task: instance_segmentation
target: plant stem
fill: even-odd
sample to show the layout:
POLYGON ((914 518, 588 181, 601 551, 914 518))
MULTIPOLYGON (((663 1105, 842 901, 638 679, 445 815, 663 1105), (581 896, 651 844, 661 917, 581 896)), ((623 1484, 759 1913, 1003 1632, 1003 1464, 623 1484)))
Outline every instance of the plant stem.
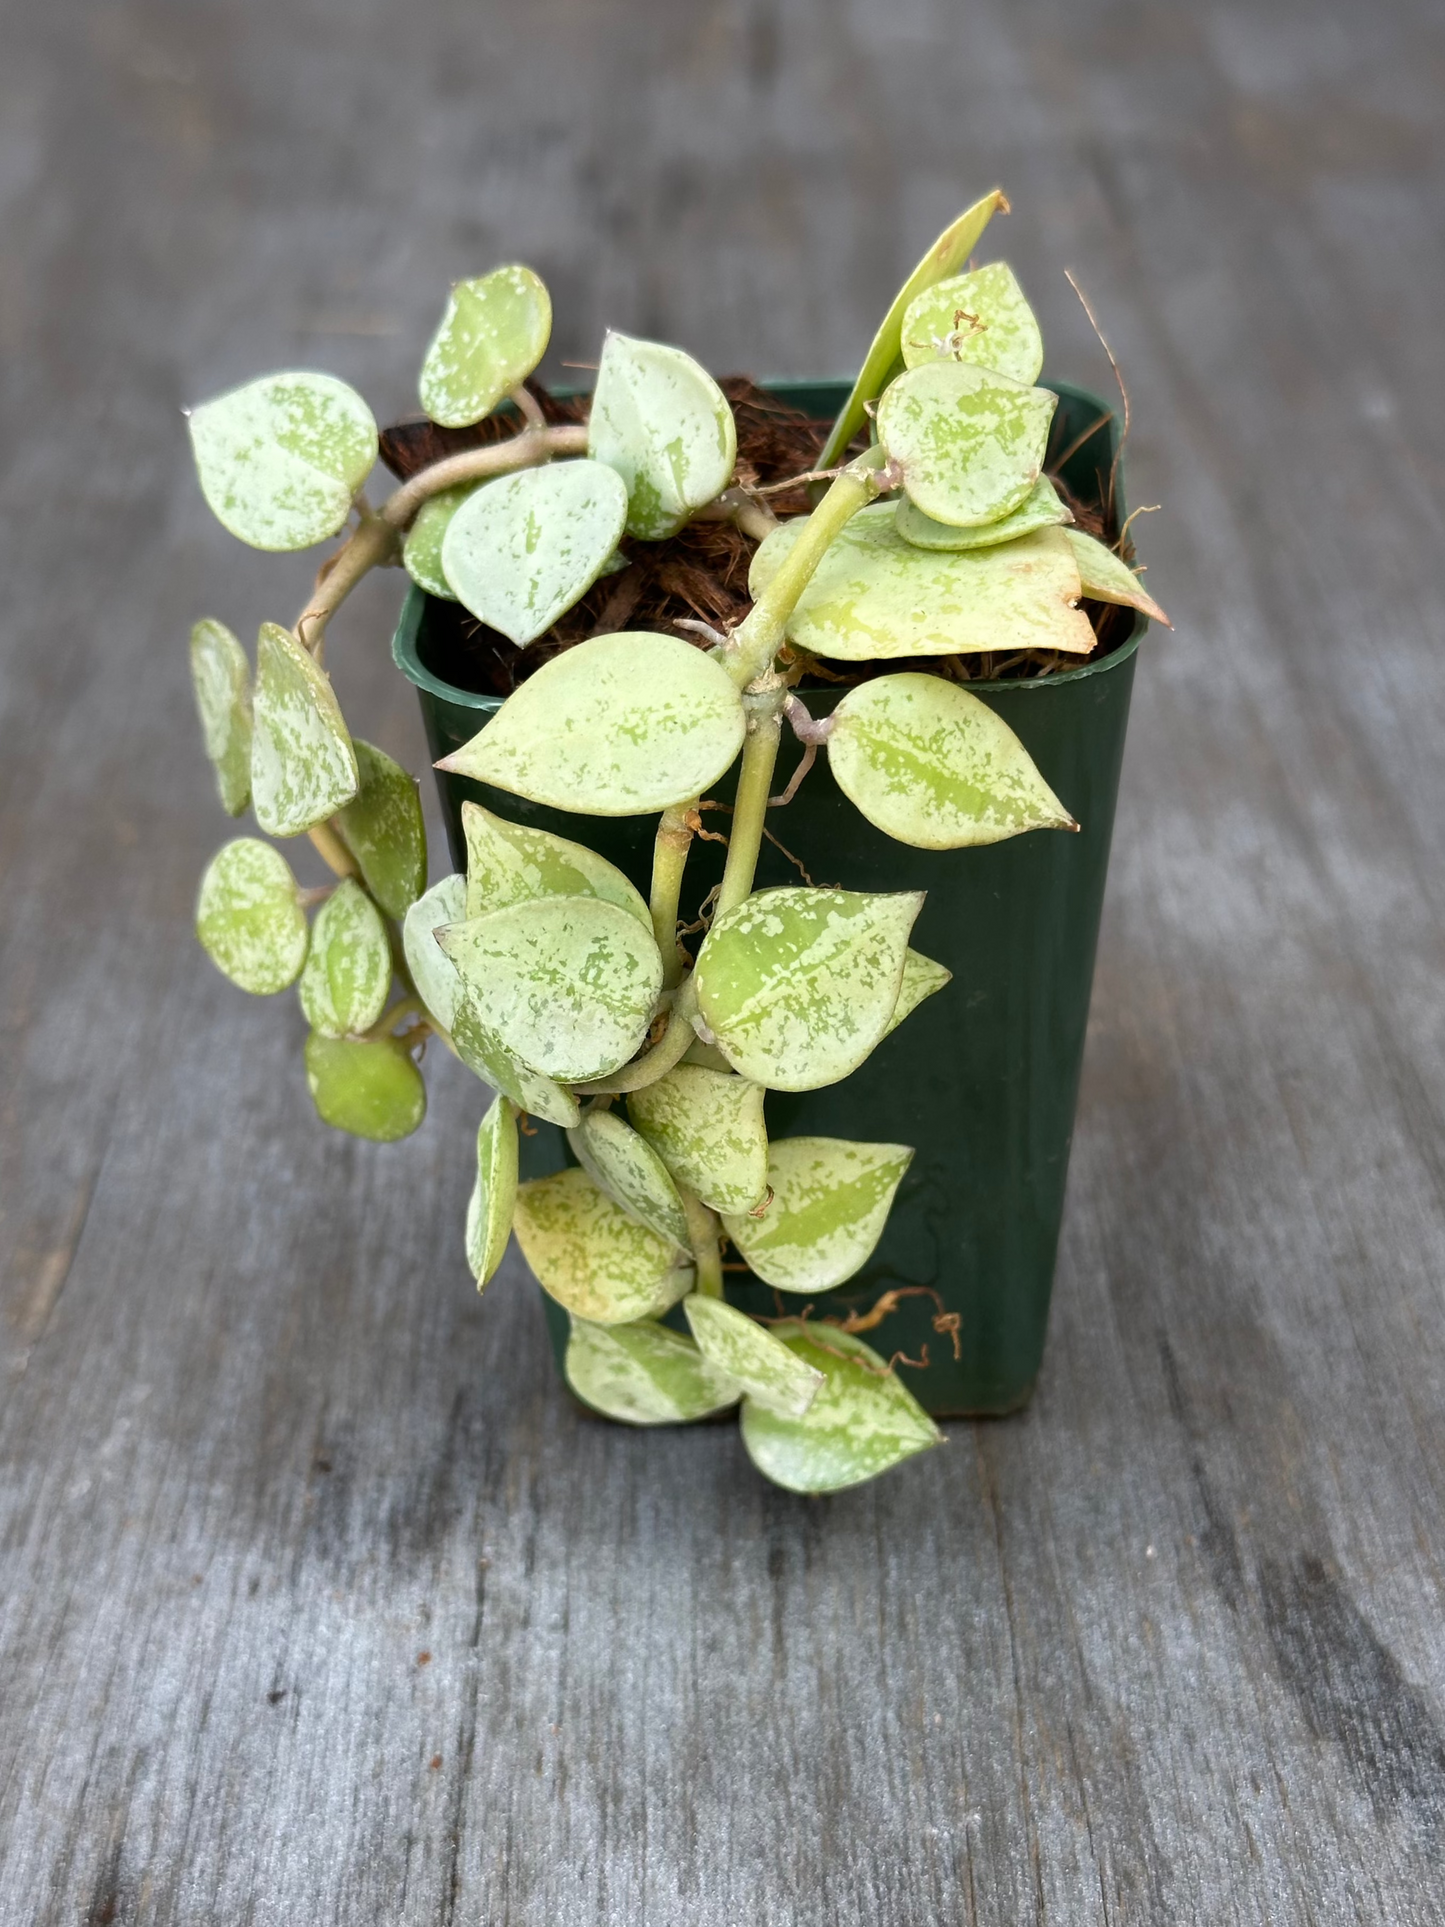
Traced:
POLYGON ((673 989, 681 982, 685 957, 677 941, 678 907, 683 876, 694 832, 687 819, 697 810, 699 800, 695 798, 666 810, 662 815, 655 838, 650 897, 650 910, 655 940, 664 963, 664 988, 673 989))
POLYGON ((400 550, 397 530, 363 505, 359 525, 329 562, 313 590, 312 597, 297 619, 293 631, 298 641, 319 660, 328 623, 351 590, 374 567, 396 560, 400 550))
POLYGON ((380 510, 380 518, 394 530, 405 530, 425 501, 444 489, 533 466, 563 454, 586 454, 588 429, 583 424, 566 424, 550 427, 528 428, 505 442, 462 452, 426 467, 394 492, 380 510))
POLYGON ((781 730, 781 714, 787 691, 780 683, 772 689, 748 690, 743 698, 748 714, 746 737, 736 793, 727 860, 717 903, 716 916, 742 903, 751 893, 765 822, 781 730))
POLYGON ((688 1224, 689 1242, 696 1267, 695 1290, 699 1296, 718 1298, 724 1297, 722 1267, 717 1216, 684 1187, 678 1187, 688 1224))
POLYGON ((334 875, 341 879, 359 876, 359 868, 347 847, 333 825, 334 819, 313 826, 307 833, 314 846, 334 875))

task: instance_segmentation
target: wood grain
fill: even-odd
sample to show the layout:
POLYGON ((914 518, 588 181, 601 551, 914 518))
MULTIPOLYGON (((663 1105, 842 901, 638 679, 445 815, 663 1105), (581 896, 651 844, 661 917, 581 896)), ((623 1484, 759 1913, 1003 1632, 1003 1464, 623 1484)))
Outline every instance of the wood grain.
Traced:
MULTIPOLYGON (((1251 8, 1106 0, 826 1, 416 0, 131 0, 105 8, 9 6, 0 76, 0 580, 4 585, 0 702, 0 1921, 9 1924, 768 1923, 1433 1923, 1445 1904, 1445 1331, 1444 677, 1441 673, 1443 24, 1422 0, 1262 0, 1251 8), (331 367, 397 416, 448 279, 520 255, 549 280, 560 320, 551 363, 594 359, 604 324, 681 341, 715 367, 795 374, 849 369, 895 282, 949 215, 997 179, 1015 202, 1003 243, 1041 312, 1053 372, 1102 386, 1108 374, 1061 270, 1076 270, 1128 375, 1132 500, 1166 504, 1140 536, 1178 635, 1152 640, 1138 681, 1048 1365, 1025 1418, 952 1430, 947 1447, 872 1489, 805 1505, 761 1485, 726 1427, 649 1439, 584 1420, 552 1379, 538 1307, 514 1260, 478 1303, 460 1241, 477 1087, 440 1065, 426 1129, 392 1150, 351 1144, 310 1118, 292 1001, 264 1009, 225 987, 187 936, 195 878, 224 831, 195 739, 182 638, 204 611, 246 632, 301 605, 313 559, 249 556, 210 523, 188 473, 179 407, 271 366, 331 367)), ((420 727, 384 649, 397 585, 369 584, 333 634, 342 702, 360 731, 420 767, 420 727)))

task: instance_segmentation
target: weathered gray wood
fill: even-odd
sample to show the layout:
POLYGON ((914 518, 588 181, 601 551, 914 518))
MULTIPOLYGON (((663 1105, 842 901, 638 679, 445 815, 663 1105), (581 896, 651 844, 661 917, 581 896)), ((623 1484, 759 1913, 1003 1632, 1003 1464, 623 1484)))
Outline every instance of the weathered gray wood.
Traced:
MULTIPOLYGON (((1048 0, 497 4, 152 0, 109 8, 10 6, 0 73, 3 707, 0 711, 0 1303, 0 1921, 10 1923, 616 1923, 1420 1922, 1439 1919, 1445 1788, 1445 1333, 1441 518, 1445 434, 1439 13, 1419 0, 1115 7, 1048 0), (1133 500, 1165 503, 1145 546, 1179 636, 1152 642, 1140 676, 1048 1367, 1025 1419, 953 1430, 947 1449, 856 1495, 804 1505, 760 1485, 726 1427, 650 1440, 581 1420, 550 1376, 537 1306, 513 1262, 478 1303, 460 1242, 477 1087, 440 1066, 425 1132, 387 1151, 315 1127, 298 1070, 299 1016, 231 993, 187 938, 194 880, 224 830, 194 736, 182 642, 204 610, 244 630, 299 607, 312 562, 247 556, 210 523, 188 476, 177 407, 270 365, 333 367, 397 413, 448 277, 523 255, 555 290, 558 359, 592 359, 605 322, 682 341, 718 368, 846 369, 897 277, 948 214, 998 178, 1016 202, 1007 248, 1042 312, 1054 372, 1108 379, 1060 269, 1080 272, 1131 381, 1133 500)), ((396 586, 377 583, 337 625, 333 654, 347 711, 367 735, 421 766, 420 730, 383 647, 396 586)))

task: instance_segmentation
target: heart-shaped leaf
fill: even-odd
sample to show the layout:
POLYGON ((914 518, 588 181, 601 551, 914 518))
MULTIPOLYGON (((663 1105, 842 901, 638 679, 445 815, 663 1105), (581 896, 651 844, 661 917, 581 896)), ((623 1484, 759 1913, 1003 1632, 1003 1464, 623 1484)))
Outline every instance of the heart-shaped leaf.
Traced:
POLYGON ((445 427, 466 427, 484 418, 539 365, 551 337, 552 311, 548 291, 538 276, 526 266, 511 265, 453 285, 439 328, 427 351, 420 378, 420 398, 427 415, 445 427))
POLYGON ((559 1083, 525 1064, 507 1049, 477 1014, 473 1000, 461 991, 455 1010, 451 1038, 456 1055, 478 1076, 529 1115, 568 1129, 574 1127, 582 1115, 576 1098, 559 1083))
POLYGON ((976 270, 941 281, 915 298, 904 315, 901 332, 901 352, 907 369, 939 360, 973 363, 1029 386, 1037 380, 1043 364, 1044 348, 1037 321, 1010 266, 996 261, 976 270))
POLYGON ((360 778, 355 752, 327 675, 289 632, 274 624, 261 624, 258 647, 251 771, 252 804, 261 828, 276 836, 294 836, 327 819, 358 792, 360 778))
POLYGON ((196 408, 188 419, 194 454, 204 498, 224 527, 249 545, 272 552, 302 549, 337 533, 346 522, 353 500, 375 463, 379 446, 376 425, 363 399, 348 385, 326 374, 285 373, 261 378, 196 408))
POLYGON ((407 1136, 420 1126, 426 1111, 425 1086, 418 1068, 401 1041, 390 1037, 373 1040, 326 1037, 312 1031, 305 1046, 306 1075, 316 1110, 325 1123, 350 1134, 378 1142, 391 1142, 407 1136))
POLYGON ((933 519, 958 526, 977 526, 995 521, 1022 505, 1039 479, 1057 398, 1052 392, 1010 381, 1008 377, 968 363, 932 362, 901 375, 884 393, 876 415, 879 438, 891 459, 901 470, 906 496, 933 519))
POLYGON ((327 1037, 340 1037, 368 1030, 382 1016, 392 977, 392 958, 385 925, 378 909, 354 879, 341 881, 315 917, 307 960, 298 986, 302 1009, 313 1030, 327 1037))
POLYGON ((942 965, 910 948, 906 954, 900 991, 886 1034, 890 1034, 926 999, 945 987, 952 979, 952 972, 942 965))
POLYGON ((741 695, 719 663, 679 638, 643 632, 625 632, 589 639, 547 662, 505 701, 493 720, 463 747, 438 763, 437 767, 558 808, 600 816, 622 816, 657 812, 701 794, 728 768, 742 745, 745 723, 741 695))
POLYGON ((521 1249, 543 1289, 577 1316, 599 1324, 622 1324, 661 1314, 687 1292, 692 1280, 691 1267, 679 1266, 676 1245, 632 1218, 608 1198, 585 1170, 572 1166, 550 1176, 519 1185, 513 1223, 521 1249))
POLYGON ((198 939, 217 967, 239 988, 261 995, 274 993, 294 982, 302 969, 308 949, 308 931, 294 876, 283 855, 255 837, 231 840, 214 856, 201 879, 196 924, 198 939))
POLYGON ((832 429, 816 465, 823 470, 837 465, 866 420, 866 404, 881 395, 895 367, 901 365, 902 320, 914 299, 926 289, 957 271, 969 259, 994 212, 1009 206, 1000 190, 994 190, 961 214, 937 239, 897 294, 875 336, 853 388, 832 429))
POLYGON ((1041 528, 1070 523, 1074 518, 1050 479, 1044 474, 1020 506, 994 523, 972 528, 951 527, 924 514, 904 495, 896 504, 895 523, 898 534, 912 546, 928 550, 962 550, 995 547, 1041 528))
POLYGON ((459 874, 451 874, 433 885, 407 910, 403 925, 403 949, 413 984, 427 1010, 448 1034, 454 1029, 457 1006, 463 992, 455 966, 436 940, 436 932, 465 919, 466 879, 459 874))
POLYGON ((537 1070, 564 1082, 607 1076, 636 1053, 646 1036, 662 986, 663 966, 653 937, 630 912, 596 898, 550 898, 525 902, 449 928, 439 941, 456 966, 476 1013, 506 1049, 537 1070))
POLYGON ((242 646, 229 628, 210 618, 195 623, 190 636, 190 666, 206 751, 214 767, 223 808, 232 816, 240 815, 249 800, 252 729, 249 665, 242 646))
POLYGON ((1173 627, 1161 606, 1152 598, 1127 564, 1103 544, 1081 531, 1070 529, 1066 533, 1079 571, 1083 595, 1096 600, 1135 608, 1167 627, 1173 627))
POLYGON ((694 510, 708 503, 729 485, 736 459, 736 428, 729 402, 704 368, 681 350, 609 331, 603 349, 589 418, 588 455, 614 468, 625 483, 629 499, 627 531, 644 540, 659 540, 674 533, 694 510))
POLYGON ((768 1143, 764 1122, 764 1093, 761 1087, 733 1074, 683 1062, 655 1083, 631 1094, 626 1101, 632 1122, 654 1147, 676 1179, 713 1210, 745 1212, 758 1202, 766 1190, 768 1143))
POLYGON ((368 889, 388 916, 401 920, 425 888, 427 865, 425 824, 417 784, 407 771, 382 751, 359 739, 352 739, 361 783, 357 795, 339 812, 341 832, 362 873, 368 889))
POLYGON ((715 1370, 695 1345, 680 1334, 650 1320, 622 1325, 598 1325, 574 1316, 564 1363, 565 1376, 572 1390, 584 1403, 611 1419, 638 1425, 694 1422, 738 1403, 739 1387, 715 1370))
POLYGON ((686 1252, 689 1247, 687 1216, 668 1168, 646 1139, 611 1112, 589 1111, 568 1135, 569 1143, 579 1162, 611 1199, 636 1219, 686 1252))
POLYGON ((470 802, 462 803, 462 824, 467 847, 467 917, 473 918, 529 900, 551 897, 592 896, 629 911, 651 932, 651 919, 647 904, 623 873, 589 848, 543 830, 514 824, 470 802))
POLYGON ((479 1127, 477 1142, 477 1174, 467 1213, 466 1244, 468 1263, 480 1290, 493 1277, 505 1253, 510 1234, 518 1184, 519 1147, 516 1121, 511 1103, 501 1095, 495 1099, 479 1127))
POLYGON ((824 1374, 809 1364, 763 1326, 723 1300, 692 1294, 683 1300, 683 1309, 699 1349, 713 1366, 740 1385, 752 1402, 787 1417, 801 1417, 825 1381, 824 1374))
POLYGON ((741 1430, 745 1447, 756 1468, 772 1482, 798 1493, 828 1493, 870 1480, 917 1453, 942 1442, 943 1435, 880 1355, 858 1338, 832 1327, 799 1321, 773 1326, 774 1334, 803 1361, 824 1373, 826 1381, 802 1418, 787 1418, 748 1398, 744 1401, 741 1430))
POLYGON ((796 1137, 772 1143, 768 1179, 774 1197, 760 1216, 725 1215, 726 1232, 758 1277, 781 1290, 802 1293, 827 1292, 851 1277, 867 1262, 881 1237, 896 1190, 914 1154, 911 1148, 894 1144, 872 1144, 820 1137, 796 1137))
POLYGON ((432 596, 454 601, 458 599, 444 573, 442 561, 442 544, 452 518, 458 508, 485 483, 468 483, 440 491, 426 500, 416 514, 405 536, 402 553, 403 564, 412 580, 432 596))
MULTIPOLYGON (((898 534, 892 506, 885 502, 857 513, 829 548, 788 622, 788 637, 812 654, 847 661, 1038 648, 1086 655, 1096 640, 1087 616, 1074 606, 1080 593, 1078 573, 1064 530, 1047 527, 1006 545, 959 553, 929 552, 911 545, 898 534)), ((804 523, 799 517, 771 532, 755 554, 750 574, 750 593, 759 597, 783 563, 804 523)))
POLYGON ((906 673, 882 676, 849 690, 835 709, 827 750, 834 780, 867 819, 894 839, 918 848, 944 849, 991 843, 1037 828, 1077 828, 1010 727, 978 697, 939 676, 906 673))
POLYGON ((787 887, 761 891, 716 919, 698 957, 694 978, 701 1016, 724 1055, 745 1078, 777 1090, 806 1090, 836 1082, 859 1066, 886 1031, 898 998, 909 931, 924 899, 921 892, 881 894, 787 887))
POLYGON ((480 619, 521 647, 540 636, 593 585, 613 554, 627 517, 627 492, 616 470, 598 461, 576 460, 523 470, 479 488, 453 512, 442 541, 442 569, 458 599, 480 619))

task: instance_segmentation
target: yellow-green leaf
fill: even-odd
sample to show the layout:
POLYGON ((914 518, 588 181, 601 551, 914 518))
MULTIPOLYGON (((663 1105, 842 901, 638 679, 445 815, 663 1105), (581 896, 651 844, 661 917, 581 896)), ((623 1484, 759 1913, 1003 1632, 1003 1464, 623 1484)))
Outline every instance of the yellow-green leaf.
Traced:
POLYGON ((427 1010, 448 1034, 453 1030, 462 987, 454 965, 436 940, 437 932, 466 918, 466 880, 459 874, 451 874, 433 885, 407 910, 403 925, 403 949, 415 988, 427 1010))
POLYGON ((392 960, 385 924, 374 903, 352 878, 342 880, 315 916, 307 960, 298 986, 302 1009, 313 1030, 327 1037, 340 1037, 368 1030, 383 1014, 392 976, 392 960))
POLYGON ((467 847, 466 917, 473 918, 525 901, 549 897, 593 896, 629 911, 651 932, 651 919, 647 903, 621 871, 588 847, 540 829, 515 824, 471 802, 462 803, 462 824, 467 847))
POLYGON ((401 920, 425 888, 427 865, 425 824, 417 784, 410 774, 383 752, 360 739, 352 739, 360 785, 357 795, 340 810, 340 827, 346 843, 360 867, 366 886, 388 916, 401 920))
POLYGON ((581 1165, 610 1198, 636 1219, 686 1252, 689 1247, 687 1217, 676 1187, 662 1159, 645 1138, 612 1112, 589 1111, 568 1135, 569 1144, 581 1165))
POLYGON ((898 998, 909 931, 924 899, 921 892, 880 894, 788 887, 761 891, 716 919, 698 957, 695 976, 700 1014, 717 1045, 741 1075, 772 1089, 805 1090, 836 1082, 859 1066, 886 1031, 898 998))
POLYGON ((283 855, 256 838, 238 838, 225 845, 209 863, 200 886, 196 925, 198 939, 218 968, 239 988, 261 995, 274 993, 294 982, 302 970, 308 948, 308 930, 295 879, 283 855))
POLYGON ((914 1154, 911 1148, 894 1144, 875 1144, 820 1137, 796 1137, 771 1144, 768 1179, 774 1195, 761 1215, 724 1215, 726 1232, 754 1272, 771 1286, 791 1292, 814 1293, 831 1290, 856 1273, 867 1262, 881 1237, 896 1190, 914 1154))
MULTIPOLYGON (((1064 529, 1044 527, 1008 544, 960 553, 932 552, 911 545, 897 532, 893 507, 883 502, 857 513, 830 547, 788 621, 788 638, 813 654, 845 662, 1036 648, 1087 655, 1096 639, 1086 614, 1074 606, 1081 592, 1078 573, 1064 529)), ((799 517, 771 532, 755 554, 750 574, 750 593, 760 596, 788 554, 804 522, 799 517)))
POLYGON ((1051 790, 1013 730, 978 697, 938 676, 907 673, 879 677, 850 689, 835 709, 827 749, 836 783, 870 822, 898 841, 924 849, 945 849, 992 843, 1037 828, 1075 829, 1077 825, 1051 790))
POLYGON ((886 1034, 891 1034, 913 1010, 929 997, 945 987, 952 979, 952 972, 942 965, 910 948, 905 957, 903 975, 898 997, 886 1034))
POLYGON ((458 599, 445 574, 442 562, 443 541, 453 516, 462 503, 485 484, 473 482, 443 490, 428 498, 417 512, 405 536, 402 553, 403 564, 411 579, 431 595, 453 601, 458 599))
POLYGON ((228 628, 211 618, 196 622, 190 636, 190 666, 206 751, 214 767, 223 808, 232 816, 240 815, 249 800, 252 727, 249 666, 242 645, 228 628))
POLYGON ((1042 370, 1044 351, 1038 323, 1010 266, 996 261, 976 270, 942 280, 915 298, 903 316, 901 350, 907 369, 940 359, 972 363, 1004 374, 1023 384, 1034 384, 1042 370))
POLYGON ((530 1067, 508 1050, 478 1014, 471 998, 463 991, 459 991, 451 1034, 454 1051, 470 1070, 526 1113, 567 1129, 575 1126, 581 1115, 577 1099, 557 1081, 530 1067))
POLYGON ((477 1175, 469 1203, 466 1224, 466 1247, 469 1266, 480 1290, 491 1279, 504 1257, 510 1235, 518 1182, 519 1151, 517 1126, 511 1103, 503 1096, 496 1097, 479 1127, 477 1142, 477 1175))
POLYGON ((738 1403, 739 1387, 714 1369, 696 1346, 678 1333, 649 1319, 622 1325, 598 1325, 574 1316, 564 1363, 565 1376, 573 1392, 592 1408, 612 1419, 638 1425, 694 1422, 738 1403))
POLYGON ((746 725, 741 696, 723 667, 679 638, 643 632, 624 632, 589 639, 547 662, 504 702, 494 719, 462 748, 438 762, 437 767, 555 807, 602 817, 658 812, 702 793, 728 768, 741 746, 746 725))
POLYGON ((736 429, 730 404, 706 370, 682 350, 609 331, 603 349, 589 419, 589 455, 619 472, 629 496, 627 530, 642 539, 657 540, 674 533, 692 511, 714 499, 730 482, 736 458, 736 429))
POLYGON ((654 1083, 627 1098, 630 1120, 655 1148, 674 1177, 710 1208, 720 1211, 747 1211, 765 1194, 768 1150, 762 1087, 734 1074, 683 1062, 654 1083))
POLYGON ((1127 564, 1103 544, 1081 531, 1071 529, 1066 532, 1080 575, 1083 594, 1099 601, 1133 607, 1167 627, 1173 627, 1162 607, 1152 598, 1127 564))
POLYGON ((773 1326, 774 1334, 801 1360, 824 1373, 825 1383, 801 1418, 784 1417, 749 1398, 744 1401, 741 1430, 745 1447, 757 1470, 775 1483, 798 1493, 830 1493, 870 1480, 912 1456, 942 1442, 941 1432, 882 1358, 863 1341, 832 1326, 800 1321, 773 1326))
POLYGON ((692 1281, 692 1268, 679 1266, 676 1245, 628 1215, 607 1197, 585 1170, 573 1167, 519 1185, 513 1222, 521 1249, 543 1289, 577 1316, 600 1324, 621 1324, 661 1314, 685 1294, 692 1281))
POLYGON ((1031 387, 970 363, 930 362, 901 375, 885 392, 876 415, 879 439, 902 473, 904 491, 917 507, 936 520, 965 527, 991 523, 1021 506, 1039 480, 1057 397, 1046 389, 1031 387))
POLYGON ((339 532, 346 521, 355 495, 375 464, 378 448, 377 427, 363 399, 348 385, 326 374, 285 373, 258 379, 194 409, 188 421, 203 496, 225 528, 251 546, 272 552, 302 549, 339 532))
POLYGON ((905 495, 898 499, 894 522, 899 535, 912 546, 928 550, 961 550, 994 547, 1045 527, 1072 522, 1072 512, 1062 500, 1050 479, 1043 474, 1020 506, 994 523, 971 528, 952 527, 924 514, 905 495))
POLYGON ((360 779, 356 756, 328 677, 288 631, 274 624, 261 624, 258 647, 251 768, 252 801, 258 824, 272 835, 294 836, 327 819, 356 794, 360 779))
POLYGON ((552 313, 548 291, 538 276, 526 266, 511 265, 453 285, 440 325, 426 353, 420 380, 420 398, 427 415, 446 427, 465 427, 482 419, 538 366, 550 340, 552 313))
POLYGON ((738 1383, 751 1401, 786 1417, 801 1417, 825 1382, 824 1375, 776 1337, 768 1329, 721 1299, 692 1294, 683 1300, 683 1309, 699 1349, 714 1367, 738 1383))
POLYGON ((415 1063, 400 1041, 390 1037, 374 1040, 329 1038, 312 1031, 305 1046, 306 1075, 316 1110, 325 1123, 350 1134, 378 1142, 392 1142, 413 1133, 422 1122, 426 1107, 425 1085, 415 1063))

